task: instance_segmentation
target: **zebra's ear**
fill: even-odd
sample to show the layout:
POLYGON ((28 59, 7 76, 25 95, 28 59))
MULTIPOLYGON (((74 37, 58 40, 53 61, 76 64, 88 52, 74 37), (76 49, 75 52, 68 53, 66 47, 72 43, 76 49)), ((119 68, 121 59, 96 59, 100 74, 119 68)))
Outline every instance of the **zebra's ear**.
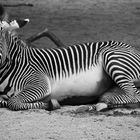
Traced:
POLYGON ((11 30, 21 28, 25 26, 29 21, 29 19, 25 19, 21 20, 14 20, 9 23, 10 26, 8 27, 11 28, 11 30))
POLYGON ((6 21, 1 21, 0 24, 1 30, 7 30, 11 31, 21 28, 26 25, 29 21, 29 19, 25 19, 23 20, 14 20, 9 23, 6 21))

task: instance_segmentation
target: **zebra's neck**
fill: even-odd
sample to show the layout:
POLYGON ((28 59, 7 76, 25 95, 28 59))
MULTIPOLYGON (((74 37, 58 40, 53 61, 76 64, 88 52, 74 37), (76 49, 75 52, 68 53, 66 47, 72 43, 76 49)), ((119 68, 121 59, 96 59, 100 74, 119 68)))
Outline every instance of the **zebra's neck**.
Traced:
POLYGON ((28 48, 24 42, 16 37, 14 38, 11 37, 10 42, 9 40, 9 45, 7 50, 7 54, 6 58, 4 62, 0 67, 0 83, 2 83, 9 75, 13 76, 21 65, 23 65, 23 63, 26 63, 27 66, 28 59, 28 55, 25 55, 27 51, 28 48))

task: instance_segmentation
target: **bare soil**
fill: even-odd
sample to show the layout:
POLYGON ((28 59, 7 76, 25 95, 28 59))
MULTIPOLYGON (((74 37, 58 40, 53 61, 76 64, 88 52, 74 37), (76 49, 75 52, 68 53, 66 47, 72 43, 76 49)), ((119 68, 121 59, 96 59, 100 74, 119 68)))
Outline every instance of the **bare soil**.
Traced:
MULTIPOLYGON (((24 40, 31 35, 40 31, 47 27, 59 37, 66 45, 70 45, 82 42, 92 41, 115 40, 122 41, 130 44, 139 49, 140 41, 140 0, 39 0, 1 0, 1 4, 10 4, 29 3, 33 4, 33 7, 26 6, 12 7, 7 7, 7 10, 11 16, 11 18, 29 18, 31 22, 19 32, 24 40)), ((26 139, 29 140, 31 139, 44 140, 109 140, 107 139, 116 140, 140 140, 140 109, 116 109, 100 113, 92 112, 76 113, 75 110, 80 106, 65 106, 60 109, 51 112, 43 110, 31 110, 14 112, 7 109, 0 109, 0 140, 22 140, 26 139)), ((35 42, 36 47, 48 48, 56 47, 49 39, 45 38, 35 42)))

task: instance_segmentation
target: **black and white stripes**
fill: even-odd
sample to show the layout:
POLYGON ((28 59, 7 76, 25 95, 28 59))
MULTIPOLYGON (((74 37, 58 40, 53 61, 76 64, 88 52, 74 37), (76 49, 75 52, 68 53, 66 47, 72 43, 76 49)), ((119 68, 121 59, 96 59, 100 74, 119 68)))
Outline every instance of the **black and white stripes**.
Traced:
POLYGON ((42 70, 50 76, 55 79, 59 78, 68 77, 74 74, 76 74, 80 72, 81 71, 85 71, 87 70, 94 65, 96 65, 96 64, 98 60, 98 56, 99 46, 98 47, 96 43, 84 43, 86 44, 82 44, 70 46, 66 48, 49 49, 43 50, 45 49, 34 49, 30 48, 30 54, 32 54, 28 57, 31 59, 31 63, 37 67, 42 70))

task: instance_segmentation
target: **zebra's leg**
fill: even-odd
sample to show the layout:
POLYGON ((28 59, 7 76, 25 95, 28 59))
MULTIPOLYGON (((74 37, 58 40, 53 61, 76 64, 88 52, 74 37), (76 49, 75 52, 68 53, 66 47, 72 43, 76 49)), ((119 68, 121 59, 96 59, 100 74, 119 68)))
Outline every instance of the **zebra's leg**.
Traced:
POLYGON ((25 97, 24 94, 24 92, 22 92, 17 95, 10 98, 7 103, 7 107, 11 110, 15 110, 16 111, 20 110, 35 109, 47 109, 48 107, 48 103, 46 103, 39 101, 35 101, 35 102, 30 100, 30 101, 26 99, 31 97, 30 96, 29 93, 27 96, 27 93, 25 97))
POLYGON ((18 99, 16 95, 15 97, 12 97, 11 100, 10 98, 8 102, 4 100, 1 100, 0 103, 0 107, 5 107, 10 109, 13 110, 17 111, 20 110, 36 109, 44 109, 50 111, 58 109, 60 109, 60 105, 57 100, 53 99, 50 99, 50 100, 46 102, 42 101, 30 102, 24 102, 18 99))
POLYGON ((0 108, 7 108, 7 101, 3 99, 0 99, 0 108))
POLYGON ((60 105, 58 101, 55 99, 51 99, 49 102, 49 108, 46 110, 52 111, 53 110, 60 109, 60 105))
POLYGON ((140 101, 140 94, 139 90, 135 87, 134 82, 131 82, 133 81, 127 78, 123 75, 120 74, 120 77, 123 77, 123 82, 117 81, 117 80, 115 81, 120 89, 121 90, 114 91, 114 89, 112 89, 107 92, 101 96, 100 102, 95 105, 96 110, 99 111, 111 108, 120 107, 125 107, 132 106, 132 105, 136 106, 138 105, 139 107, 140 101))
POLYGON ((7 108, 7 102, 9 98, 7 95, 1 95, 0 98, 0 108, 4 108, 2 107, 7 108))
POLYGON ((99 103, 98 103, 93 107, 98 111, 99 111, 111 108, 120 107, 136 106, 138 105, 139 107, 140 101, 140 93, 138 89, 137 89, 132 81, 133 80, 126 80, 128 79, 124 77, 126 76, 119 75, 122 77, 124 82, 119 82, 121 81, 117 82, 116 80, 116 82, 118 85, 119 90, 115 90, 117 89, 115 86, 115 89, 112 89, 103 94, 100 99, 99 103))
POLYGON ((4 100, 0 100, 0 108, 7 108, 8 107, 7 103, 8 102, 4 100))
POLYGON ((36 109, 48 109, 49 106, 48 106, 50 99, 50 92, 49 87, 40 81, 40 84, 35 84, 34 82, 34 85, 29 85, 24 89, 20 92, 12 97, 7 101, 7 105, 9 109, 14 110, 19 110, 36 109))
POLYGON ((123 90, 118 87, 115 87, 110 90, 106 92, 100 97, 99 103, 97 103, 94 107, 94 109, 98 110, 96 111, 101 111, 103 110, 121 107, 130 108, 138 108, 140 105, 140 97, 138 96, 127 95, 124 91, 125 90, 123 90))

